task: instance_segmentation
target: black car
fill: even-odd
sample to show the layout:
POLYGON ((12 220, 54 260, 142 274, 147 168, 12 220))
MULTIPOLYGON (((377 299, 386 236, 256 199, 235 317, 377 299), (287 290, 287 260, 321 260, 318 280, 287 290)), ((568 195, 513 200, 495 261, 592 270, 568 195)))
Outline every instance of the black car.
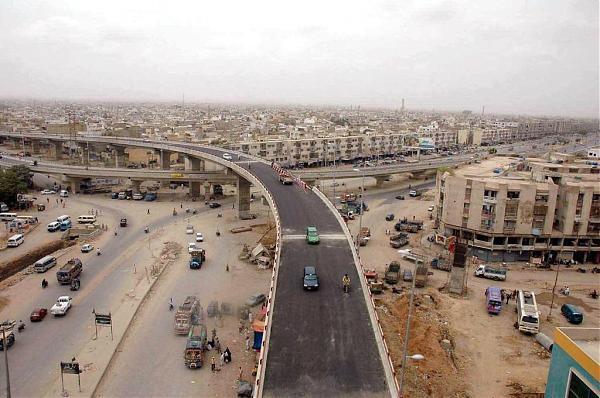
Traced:
POLYGON ((394 198, 399 200, 403 200, 405 199, 404 195, 398 195, 394 198))
POLYGON ((118 195, 120 195, 116 192, 112 192, 111 195, 111 199, 118 199, 118 195))
MULTIPOLYGON (((9 348, 13 345, 15 341, 15 337, 13 333, 11 331, 11 333, 6 335, 7 343, 8 348, 9 348)), ((4 349, 4 342, 2 338, 0 338, 0 351, 3 351, 4 349)))
POLYGON ((392 215, 391 213, 387 215, 385 219, 387 220, 385 221, 390 221, 394 220, 395 217, 393 213, 392 215))
POLYGON ((316 271, 315 267, 309 266, 305 267, 304 266, 303 287, 304 290, 317 290, 319 287, 319 280, 316 271))
POLYGON ((209 208, 213 208, 212 209, 221 207, 221 204, 216 202, 213 202, 209 203, 209 208))

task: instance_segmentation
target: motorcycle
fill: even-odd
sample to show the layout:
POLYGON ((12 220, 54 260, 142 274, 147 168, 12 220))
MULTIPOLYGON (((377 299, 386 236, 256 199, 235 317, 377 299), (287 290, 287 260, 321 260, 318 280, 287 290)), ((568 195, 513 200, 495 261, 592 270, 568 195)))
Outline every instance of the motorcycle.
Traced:
POLYGON ((169 303, 169 311, 173 311, 174 307, 173 303, 169 303))
POLYGON ((149 233, 149 229, 147 226, 144 230, 144 231, 146 234, 149 233))
POLYGON ((19 321, 21 322, 19 323, 18 328, 17 327, 19 333, 23 331, 24 331, 25 327, 25 325, 23 321, 19 321))
POLYGON ((48 282, 44 279, 45 280, 42 280, 41 284, 42 288, 46 288, 48 286, 48 282))
POLYGON ((97 252, 97 256, 100 256, 101 254, 101 252, 98 248, 97 252))

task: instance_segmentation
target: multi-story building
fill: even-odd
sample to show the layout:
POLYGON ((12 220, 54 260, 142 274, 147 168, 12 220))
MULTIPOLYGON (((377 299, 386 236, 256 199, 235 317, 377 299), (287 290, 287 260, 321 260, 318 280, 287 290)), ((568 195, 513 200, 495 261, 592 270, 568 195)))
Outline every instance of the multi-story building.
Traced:
POLYGON ((488 175, 456 175, 449 172, 438 173, 436 193, 438 231, 445 236, 456 236, 466 241, 471 248, 472 254, 486 261, 528 261, 532 258, 554 261, 559 258, 600 263, 600 169, 584 163, 552 163, 541 160, 524 160, 506 170, 488 175))

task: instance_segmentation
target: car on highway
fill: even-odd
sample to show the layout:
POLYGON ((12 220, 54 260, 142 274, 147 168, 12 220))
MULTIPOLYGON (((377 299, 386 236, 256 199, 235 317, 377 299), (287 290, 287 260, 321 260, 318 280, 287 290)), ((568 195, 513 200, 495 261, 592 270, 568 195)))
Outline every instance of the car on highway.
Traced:
POLYGON ((306 240, 308 244, 319 244, 320 240, 318 233, 317 228, 313 226, 310 226, 306 228, 306 240))
POLYGON ((246 305, 251 306, 249 307, 255 306, 262 303, 266 301, 266 296, 263 294, 252 294, 246 301, 246 305))
POLYGON ((72 303, 72 298, 69 296, 62 296, 58 297, 57 302, 52 306, 50 311, 52 315, 57 316, 65 315, 71 307, 72 303))
POLYGON ((197 232, 196 235, 196 242, 202 242, 204 241, 203 234, 201 232, 197 232))
POLYGON ((317 290, 319 287, 319 281, 315 266, 308 266, 304 267, 303 284, 303 290, 317 290))
POLYGON ((228 160, 232 160, 232 155, 228 153, 225 153, 221 156, 225 159, 228 160))
POLYGON ((81 251, 82 253, 86 253, 91 252, 94 248, 94 246, 93 245, 88 243, 89 244, 83 244, 81 247, 81 251))
POLYGON ((194 252, 200 249, 197 245, 196 242, 189 242, 188 245, 188 253, 190 253, 194 252))
POLYGON ((61 223, 56 221, 52 222, 47 225, 47 231, 50 232, 54 232, 59 230, 60 228, 61 223))
POLYGON ((405 196, 403 195, 398 195, 394 197, 396 198, 395 199, 401 200, 405 200, 405 196))
POLYGON ((187 225, 186 228, 186 234, 193 234, 194 232, 194 227, 191 225, 187 225))
POLYGON ((389 213, 391 214, 386 215, 386 221, 390 221, 394 220, 395 217, 393 213, 389 213))
POLYGON ((47 314, 48 310, 45 308, 36 308, 31 312, 30 317, 30 321, 33 322, 39 322, 43 320, 47 314))
POLYGON ((45 189, 41 191, 41 194, 44 195, 50 195, 55 194, 57 193, 53 190, 49 189, 45 189))
POLYGON ((421 193, 420 192, 415 190, 411 190, 409 193, 409 196, 412 197, 416 197, 421 196, 421 193))
POLYGON ((221 204, 216 202, 213 202, 209 203, 209 208, 211 208, 212 209, 221 207, 221 204))

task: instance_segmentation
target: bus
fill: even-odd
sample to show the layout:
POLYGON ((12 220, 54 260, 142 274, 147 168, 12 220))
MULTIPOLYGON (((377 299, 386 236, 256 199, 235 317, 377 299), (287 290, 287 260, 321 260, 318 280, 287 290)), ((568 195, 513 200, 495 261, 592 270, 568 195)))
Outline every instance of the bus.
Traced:
POLYGON ((529 334, 535 334, 539 332, 539 313, 534 293, 531 291, 518 290, 517 309, 517 323, 519 331, 529 334))
POLYGON ((489 314, 499 314, 501 310, 502 306, 502 295, 500 287, 489 286, 485 291, 486 299, 487 310, 489 314))

